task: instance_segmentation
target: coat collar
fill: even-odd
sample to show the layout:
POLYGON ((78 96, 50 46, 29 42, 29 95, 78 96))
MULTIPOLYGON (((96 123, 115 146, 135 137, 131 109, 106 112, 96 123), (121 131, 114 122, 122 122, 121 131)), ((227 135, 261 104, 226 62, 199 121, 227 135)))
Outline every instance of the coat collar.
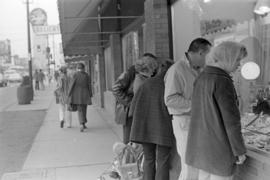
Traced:
POLYGON ((232 80, 232 77, 224 70, 218 67, 214 66, 207 66, 205 67, 203 72, 207 73, 212 74, 220 75, 228 78, 232 80))

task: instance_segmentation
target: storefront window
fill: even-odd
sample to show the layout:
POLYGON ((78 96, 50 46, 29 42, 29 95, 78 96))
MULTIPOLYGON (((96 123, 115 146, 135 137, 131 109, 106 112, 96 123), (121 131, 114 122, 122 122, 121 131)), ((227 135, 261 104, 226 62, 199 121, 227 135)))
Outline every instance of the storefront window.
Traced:
MULTIPOLYGON (((256 0, 213 0, 208 3, 199 0, 185 1, 177 0, 172 6, 172 14, 174 54, 175 61, 179 60, 184 54, 192 40, 198 37, 204 37, 211 41, 215 46, 223 41, 234 41, 239 42, 246 46, 249 55, 243 60, 242 64, 251 61, 257 63, 260 68, 260 74, 258 78, 254 80, 247 80, 243 78, 239 71, 233 75, 235 85, 240 103, 239 107, 241 112, 243 133, 245 141, 249 150, 257 153, 249 154, 254 160, 247 163, 249 167, 256 168, 265 163, 269 166, 270 144, 270 54, 270 14, 260 15, 255 14, 254 11, 256 0)), ((266 179, 263 177, 269 177, 265 171, 257 169, 250 171, 243 169, 240 179, 250 180, 250 177, 257 177, 254 179, 266 179), (258 173, 254 174, 255 170, 258 173)))

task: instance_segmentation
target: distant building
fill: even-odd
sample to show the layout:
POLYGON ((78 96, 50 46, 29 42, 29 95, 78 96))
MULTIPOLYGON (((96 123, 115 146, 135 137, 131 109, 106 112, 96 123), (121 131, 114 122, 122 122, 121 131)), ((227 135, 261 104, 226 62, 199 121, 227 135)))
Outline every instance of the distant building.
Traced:
POLYGON ((1 65, 6 64, 11 64, 11 44, 9 39, 5 39, 7 40, 0 40, 0 63, 1 65))

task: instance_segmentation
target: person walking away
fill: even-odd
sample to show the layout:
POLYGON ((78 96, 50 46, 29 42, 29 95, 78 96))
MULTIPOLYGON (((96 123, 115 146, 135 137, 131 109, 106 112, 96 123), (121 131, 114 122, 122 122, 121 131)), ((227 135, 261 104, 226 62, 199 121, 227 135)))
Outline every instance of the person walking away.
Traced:
POLYGON ((41 68, 38 75, 38 77, 41 91, 42 90, 46 89, 45 88, 44 82, 45 78, 45 74, 43 72, 41 68))
POLYGON ((92 95, 90 79, 89 75, 85 72, 85 68, 84 64, 78 62, 77 67, 77 71, 74 75, 72 80, 71 81, 70 87, 68 95, 69 95, 69 103, 72 104, 76 105, 77 107, 79 122, 81 126, 80 131, 83 132, 87 127, 86 128, 87 119, 86 114, 87 116, 87 105, 91 105, 92 103, 91 99, 92 95))
POLYGON ((57 87, 59 91, 59 113, 60 127, 63 128, 65 123, 68 123, 67 127, 70 128, 71 128, 72 116, 72 112, 68 111, 68 93, 69 83, 69 79, 67 75, 67 68, 64 66, 63 65, 60 69, 60 73, 57 84, 57 87))
POLYGON ((167 107, 169 112, 173 117, 173 125, 174 135, 176 139, 177 145, 177 150, 181 158, 181 168, 182 168, 179 180, 197 180, 198 176, 198 172, 194 167, 188 166, 185 162, 185 157, 187 137, 190 118, 191 104, 191 100, 193 88, 193 84, 199 72, 205 63, 205 58, 211 47, 211 43, 207 40, 202 38, 197 38, 192 41, 184 57, 180 60, 170 67, 165 76, 165 94, 164 92, 165 103, 167 107))
POLYGON ((239 43, 226 41, 212 49, 207 59, 207 66, 195 82, 192 100, 191 119, 188 137, 186 159, 186 163, 194 167, 199 169, 199 180, 232 180, 237 164, 242 164, 246 158, 245 154, 246 150, 241 131, 240 114, 238 106, 238 101, 231 74, 237 70, 240 65, 240 60, 247 56, 247 52, 245 47, 239 43))
POLYGON ((172 118, 168 111, 166 106, 164 102, 164 77, 167 70, 173 63, 173 60, 164 59, 160 59, 160 62, 157 75, 156 76, 146 80, 138 89, 134 96, 130 109, 133 110, 133 119, 130 138, 131 142, 139 143, 143 145, 144 158, 144 162, 143 167, 144 171, 143 176, 143 180, 169 180, 170 178, 169 172, 170 168, 170 152, 175 142, 172 125, 172 118))
POLYGON ((54 79, 56 83, 58 81, 59 73, 57 69, 55 72, 54 70, 54 79))
POLYGON ((39 90, 39 73, 37 69, 36 69, 34 73, 33 77, 35 81, 35 90, 39 90))

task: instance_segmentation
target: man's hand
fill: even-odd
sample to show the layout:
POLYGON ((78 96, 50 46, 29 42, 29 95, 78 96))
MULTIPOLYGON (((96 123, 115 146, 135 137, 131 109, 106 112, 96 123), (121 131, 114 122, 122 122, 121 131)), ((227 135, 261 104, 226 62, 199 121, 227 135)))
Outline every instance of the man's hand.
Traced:
POLYGON ((236 161, 236 164, 240 165, 243 164, 246 159, 246 155, 244 154, 236 157, 239 159, 236 161))

